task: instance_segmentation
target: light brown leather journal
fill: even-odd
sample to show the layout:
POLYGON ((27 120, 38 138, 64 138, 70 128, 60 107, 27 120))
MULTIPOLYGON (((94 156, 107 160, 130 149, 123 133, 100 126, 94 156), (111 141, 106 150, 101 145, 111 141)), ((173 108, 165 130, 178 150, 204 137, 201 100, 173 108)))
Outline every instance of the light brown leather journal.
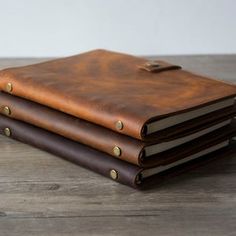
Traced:
POLYGON ((203 116, 208 115, 221 109, 225 109, 233 106, 236 89, 234 85, 202 76, 183 70, 180 66, 161 61, 150 61, 146 59, 120 53, 103 50, 95 50, 74 56, 22 67, 5 69, 0 72, 0 90, 49 107, 67 114, 132 137, 143 141, 147 137, 157 138, 164 131, 179 130, 178 126, 191 129, 198 125, 197 120, 201 120, 203 116))

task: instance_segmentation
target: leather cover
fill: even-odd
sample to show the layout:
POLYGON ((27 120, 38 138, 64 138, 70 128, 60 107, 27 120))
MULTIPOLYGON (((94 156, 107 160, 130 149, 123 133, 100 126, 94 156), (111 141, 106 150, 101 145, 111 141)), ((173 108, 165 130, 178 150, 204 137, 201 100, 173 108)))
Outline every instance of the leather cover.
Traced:
POLYGON ((183 70, 178 66, 160 61, 155 62, 153 66, 150 67, 146 59, 120 53, 105 51, 107 50, 95 50, 89 52, 74 56, 22 67, 5 69, 0 72, 0 89, 11 93, 15 95, 50 107, 60 111, 133 137, 139 139, 143 139, 145 135, 145 128, 148 123, 172 115, 189 111, 236 95, 236 87, 231 84, 197 75, 187 71, 183 70), (116 122, 120 120, 123 124, 122 129, 117 129, 116 122), (12 87, 7 89, 7 83, 11 83, 12 87))
MULTIPOLYGON (((144 157, 144 149, 146 146, 172 140, 200 130, 219 122, 231 118, 235 113, 236 109, 230 108, 223 109, 210 115, 206 116, 202 119, 198 120, 198 122, 204 121, 205 123, 197 127, 186 132, 183 131, 185 126, 181 127, 178 131, 178 133, 171 136, 171 132, 164 132, 152 142, 148 141, 141 141, 112 131, 103 127, 77 118, 34 102, 28 101, 24 99, 1 92, 0 93, 0 109, 1 113, 4 113, 4 108, 7 107, 11 110, 8 116, 14 119, 20 120, 55 133, 65 137, 92 147, 113 156, 113 148, 116 146, 120 147, 121 151, 121 155, 116 158, 141 166, 150 166, 155 165, 156 159, 161 155, 159 154, 154 158, 144 157), (154 159, 155 161, 149 161, 154 159)), ((189 125, 191 128, 191 123, 189 125)))
MULTIPOLYGON (((3 134, 5 127, 10 128, 12 138, 39 148, 53 154, 57 155, 70 161, 94 171, 107 177, 110 177, 110 171, 114 169, 117 171, 118 175, 117 181, 124 184, 134 187, 141 187, 147 183, 148 183, 149 179, 152 181, 157 178, 158 182, 158 176, 162 176, 163 174, 152 177, 142 182, 138 177, 143 168, 142 168, 114 158, 110 158, 110 156, 106 154, 93 149, 55 134, 25 123, 11 119, 7 117, 0 115, 0 133, 3 134)), ((235 132, 236 127, 235 123, 232 123, 231 131, 232 129, 235 132)), ((230 135, 226 135, 224 139, 228 139, 230 135)), ((214 152, 213 156, 216 157, 216 152, 214 152)), ((206 159, 208 155, 201 158, 206 159)), ((172 171, 169 169, 168 173, 172 171)))

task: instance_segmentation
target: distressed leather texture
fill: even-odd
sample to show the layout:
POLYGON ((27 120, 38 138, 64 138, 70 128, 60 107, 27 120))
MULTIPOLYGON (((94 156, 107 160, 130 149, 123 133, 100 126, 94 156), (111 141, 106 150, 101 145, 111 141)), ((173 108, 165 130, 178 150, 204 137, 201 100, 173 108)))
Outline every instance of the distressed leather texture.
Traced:
MULTIPOLYGON (((56 155, 100 174, 110 178, 110 171, 114 169, 118 172, 118 177, 116 181, 136 188, 145 186, 149 181, 154 182, 152 181, 159 182, 163 177, 163 173, 152 177, 142 182, 137 182, 138 177, 143 168, 133 165, 115 158, 89 147, 65 138, 63 137, 20 121, 14 120, 4 116, 0 115, 0 134, 3 134, 6 127, 10 128, 11 132, 11 138, 15 139, 24 143, 26 143, 56 155)), ((236 126, 235 122, 232 122, 231 127, 227 130, 225 129, 219 141, 213 141, 216 143, 228 139, 236 133, 236 126)), ((216 157, 218 152, 222 155, 222 151, 217 151, 210 155, 211 156, 216 157)), ((176 172, 175 169, 167 171, 167 173, 172 175, 176 172)), ((223 154, 226 155, 230 148, 225 148, 223 154)), ((201 157, 205 162, 209 155, 201 157)))
MULTIPOLYGON (((225 120, 233 117, 236 111, 234 107, 227 108, 206 116, 202 119, 197 119, 196 123, 200 124, 194 129, 192 128, 185 131, 185 127, 191 127, 191 123, 187 126, 178 127, 177 132, 171 136, 171 132, 164 132, 153 140, 149 141, 141 141, 128 136, 117 133, 98 125, 86 121, 39 104, 34 102, 28 101, 24 99, 1 92, 0 93, 0 112, 4 115, 4 108, 7 107, 11 110, 8 116, 13 119, 20 120, 44 129, 62 136, 89 146, 98 150, 125 161, 141 166, 151 166, 156 164, 156 159, 159 159, 160 154, 155 157, 151 157, 144 158, 143 151, 146 146, 176 139, 201 130, 225 120), (116 146, 120 147, 121 151, 121 155, 118 157, 114 156, 113 149, 116 146)), ((170 151, 167 151, 169 156, 170 151)), ((178 151, 179 149, 173 148, 178 151)))
POLYGON ((149 60, 125 54, 103 50, 95 50, 74 56, 22 67, 5 69, 0 72, 0 90, 5 91, 7 83, 11 83, 13 87, 11 93, 15 95, 41 104, 71 115, 99 125, 123 134, 142 140, 145 136, 145 125, 150 122, 207 105, 236 95, 236 87, 231 84, 201 76, 181 69, 177 66, 173 69, 169 70, 168 65, 165 69, 165 62, 158 61, 163 70, 151 72, 139 68, 149 60), (120 119, 123 123, 123 129, 117 131, 115 123, 120 119))
POLYGON ((60 157, 105 176, 110 178, 110 170, 114 169, 118 171, 118 177, 117 181, 124 184, 135 187, 136 183, 135 179, 138 174, 142 169, 140 167, 133 165, 115 158, 112 158, 108 155, 104 153, 88 147, 77 142, 72 141, 61 136, 36 127, 23 122, 17 121, 4 116, 0 115, 0 134, 3 134, 3 130, 7 127, 11 129, 11 138, 38 148, 60 157))

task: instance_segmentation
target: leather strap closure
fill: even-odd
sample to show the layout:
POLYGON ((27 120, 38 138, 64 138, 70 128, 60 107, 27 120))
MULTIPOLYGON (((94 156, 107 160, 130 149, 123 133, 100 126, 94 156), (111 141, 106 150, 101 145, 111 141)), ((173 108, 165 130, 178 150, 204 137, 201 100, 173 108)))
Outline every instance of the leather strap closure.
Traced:
POLYGON ((176 65, 170 64, 166 62, 162 61, 152 60, 154 61, 148 61, 143 64, 144 65, 139 66, 139 69, 154 73, 159 72, 170 70, 175 70, 180 69, 183 67, 176 65))

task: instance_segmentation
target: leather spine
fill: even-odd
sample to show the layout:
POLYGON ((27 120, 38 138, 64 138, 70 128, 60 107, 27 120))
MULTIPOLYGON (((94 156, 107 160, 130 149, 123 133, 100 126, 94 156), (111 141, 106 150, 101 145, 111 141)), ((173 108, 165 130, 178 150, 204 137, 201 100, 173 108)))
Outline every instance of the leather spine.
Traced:
POLYGON ((4 135, 4 129, 8 127, 11 131, 11 138, 38 148, 67 160, 81 166, 91 170, 106 177, 110 178, 110 170, 116 170, 118 174, 116 181, 129 186, 133 187, 137 187, 136 179, 139 173, 142 169, 138 167, 114 158, 112 158, 108 155, 86 146, 47 131, 25 123, 19 121, 13 120, 7 117, 0 115, 0 133, 4 135))

